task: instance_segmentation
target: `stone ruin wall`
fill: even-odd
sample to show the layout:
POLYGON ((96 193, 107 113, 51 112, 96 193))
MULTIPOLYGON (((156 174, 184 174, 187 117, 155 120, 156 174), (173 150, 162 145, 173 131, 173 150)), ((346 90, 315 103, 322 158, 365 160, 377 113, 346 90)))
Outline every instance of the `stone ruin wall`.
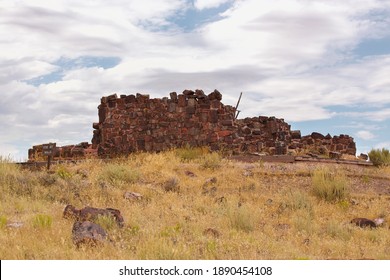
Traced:
MULTIPOLYGON (((138 151, 157 152, 177 147, 188 146, 208 146, 213 150, 222 150, 237 154, 244 153, 263 153, 272 155, 297 154, 306 151, 326 155, 339 155, 343 154, 356 155, 356 146, 353 138, 347 135, 333 136, 320 134, 315 132, 310 135, 302 136, 299 130, 294 130, 282 119, 262 116, 242 119, 235 119, 236 109, 221 102, 222 96, 220 92, 216 90, 207 95, 201 90, 186 90, 181 94, 172 91, 169 97, 151 99, 148 95, 120 95, 119 97, 115 94, 101 98, 101 103, 98 107, 99 122, 93 124, 94 131, 91 145, 87 143, 76 145, 70 150, 63 147, 57 148, 61 151, 68 151, 56 155, 68 158, 80 158, 97 154, 101 158, 109 158, 126 155, 138 151)), ((35 159, 31 155, 37 154, 39 145, 29 150, 29 160, 35 159)))
MULTIPOLYGON (((94 149, 90 143, 86 142, 83 142, 76 145, 68 145, 60 147, 56 147, 53 153, 53 158, 57 160, 61 159, 66 160, 71 159, 78 160, 76 159, 97 158, 97 149, 94 149)), ((28 150, 28 157, 29 161, 43 161, 47 160, 47 156, 43 155, 43 144, 39 145, 34 145, 32 148, 28 150)))

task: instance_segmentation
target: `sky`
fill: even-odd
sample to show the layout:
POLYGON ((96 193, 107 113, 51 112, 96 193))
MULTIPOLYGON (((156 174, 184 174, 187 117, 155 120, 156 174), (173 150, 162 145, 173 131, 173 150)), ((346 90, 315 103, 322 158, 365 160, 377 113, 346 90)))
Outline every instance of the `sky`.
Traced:
POLYGON ((0 155, 19 161, 26 160, 28 149, 37 144, 56 142, 58 146, 90 141, 93 134, 92 123, 98 121, 97 107, 101 97, 113 94, 150 94, 151 98, 161 98, 173 91, 180 93, 186 89, 203 89, 207 94, 217 88, 223 95, 222 103, 235 106, 241 91, 240 117, 275 116, 288 122, 293 130, 301 130, 302 135, 318 132, 332 135, 347 134, 353 137, 357 145, 357 153, 367 153, 373 148, 390 148, 390 0, 158 0, 0 0, 0 155))

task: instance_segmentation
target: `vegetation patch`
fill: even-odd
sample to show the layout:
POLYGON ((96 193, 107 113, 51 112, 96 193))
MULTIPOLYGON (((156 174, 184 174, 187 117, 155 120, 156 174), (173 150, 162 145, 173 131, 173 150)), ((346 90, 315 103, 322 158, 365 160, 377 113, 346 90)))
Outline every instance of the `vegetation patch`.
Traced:
POLYGON ((140 177, 140 173, 134 168, 130 166, 124 164, 108 163, 103 168, 100 173, 99 177, 99 181, 106 181, 113 184, 120 182, 129 183, 135 183, 140 177))
POLYGON ((389 166, 390 164, 390 152, 388 149, 384 148, 380 149, 373 149, 368 153, 370 161, 376 166, 389 166))
POLYGON ((52 216, 44 214, 37 214, 33 219, 33 226, 36 228, 49 228, 52 226, 53 220, 52 216))
POLYGON ((318 198, 327 202, 335 202, 346 199, 349 195, 346 176, 343 173, 339 172, 334 173, 324 167, 323 169, 319 169, 315 170, 312 179, 313 188, 312 189, 314 195, 318 198))
POLYGON ((4 216, 0 216, 0 229, 2 229, 6 227, 7 223, 7 218, 4 216))

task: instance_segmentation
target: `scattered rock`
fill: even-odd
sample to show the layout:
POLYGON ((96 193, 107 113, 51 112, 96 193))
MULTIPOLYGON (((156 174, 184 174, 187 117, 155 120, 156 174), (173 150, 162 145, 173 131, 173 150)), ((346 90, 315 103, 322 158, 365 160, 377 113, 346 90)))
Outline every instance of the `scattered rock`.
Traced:
POLYGON ((221 235, 219 231, 213 228, 208 228, 204 230, 203 233, 204 235, 209 236, 216 238, 219 238, 221 235))
POLYGON ((285 231, 290 229, 292 227, 288 224, 282 223, 280 223, 275 226, 277 230, 280 230, 285 231))
POLYGON ((379 218, 372 220, 365 218, 355 218, 351 220, 351 223, 356 225, 362 228, 370 227, 371 228, 375 228, 379 226, 384 223, 384 219, 380 218, 379 218))
POLYGON ((215 199, 215 203, 223 204, 227 202, 227 199, 223 196, 215 199))
POLYGON ((204 184, 204 185, 215 184, 217 182, 217 178, 216 177, 212 177, 207 179, 206 180, 204 184))
POLYGON ((98 208, 90 207, 86 207, 82 209, 78 210, 72 205, 67 205, 64 210, 63 215, 64 218, 69 219, 69 218, 74 219, 77 221, 96 221, 99 215, 100 216, 111 216, 116 222, 119 227, 123 227, 124 223, 124 220, 119 210, 111 208, 102 209, 98 208))
POLYGON ((359 205, 359 201, 358 201, 355 199, 351 199, 350 201, 352 205, 359 205))
POLYGON ((140 200, 142 199, 142 195, 138 193, 134 192, 126 191, 123 196, 125 199, 132 200, 140 200))
POLYGON ((253 176, 253 172, 250 170, 246 170, 243 172, 243 176, 248 177, 252 177, 253 176))
POLYGON ((73 226, 72 231, 72 236, 73 242, 78 248, 82 245, 95 246, 107 240, 107 234, 105 230, 99 225, 88 221, 76 221, 73 226))
POLYGON ((271 205, 273 202, 273 200, 271 199, 267 199, 266 203, 267 205, 271 205))
POLYGON ((358 157, 358 159, 366 161, 369 159, 368 155, 366 154, 361 153, 358 157))
POLYGON ((197 177, 195 173, 192 172, 187 170, 186 172, 185 170, 185 175, 189 176, 190 177, 197 177))
POLYGON ((210 188, 206 187, 208 186, 203 186, 202 189, 203 189, 202 194, 204 195, 208 194, 213 196, 214 195, 215 195, 217 191, 217 187, 215 186, 214 186, 210 188))
POLYGON ((22 222, 10 222, 6 224, 6 227, 11 228, 20 228, 24 226, 24 223, 22 222))

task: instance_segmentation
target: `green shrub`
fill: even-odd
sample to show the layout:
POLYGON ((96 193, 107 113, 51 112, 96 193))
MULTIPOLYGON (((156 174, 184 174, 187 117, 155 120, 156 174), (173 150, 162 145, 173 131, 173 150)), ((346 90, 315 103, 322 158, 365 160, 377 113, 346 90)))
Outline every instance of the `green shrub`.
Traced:
POLYGON ((138 171, 129 166, 118 164, 112 164, 110 163, 105 166, 101 172, 99 177, 100 181, 107 181, 114 184, 119 181, 127 183, 133 183, 137 181, 139 179, 140 175, 138 171))
POLYGON ((103 228, 106 230, 110 230, 116 227, 117 227, 117 225, 116 221, 112 216, 104 215, 98 215, 98 216, 94 222, 98 224, 103 228))
POLYGON ((312 179, 313 188, 312 190, 314 195, 318 198, 324 200, 328 202, 334 202, 344 200, 348 195, 347 181, 345 175, 341 173, 332 173, 326 169, 319 169, 314 172, 312 179))
POLYGON ((7 218, 4 216, 0 216, 0 229, 5 228, 7 224, 7 218))
POLYGON ((390 153, 388 149, 383 148, 381 149, 373 149, 368 153, 370 161, 376 166, 386 166, 390 165, 390 153))
POLYGON ((72 177, 72 173, 68 170, 67 169, 67 168, 63 166, 59 166, 56 171, 56 174, 61 178, 65 180, 70 179, 72 177))
POLYGON ((50 228, 52 224, 52 217, 48 215, 42 214, 38 214, 34 217, 33 222, 33 226, 36 228, 50 228))

